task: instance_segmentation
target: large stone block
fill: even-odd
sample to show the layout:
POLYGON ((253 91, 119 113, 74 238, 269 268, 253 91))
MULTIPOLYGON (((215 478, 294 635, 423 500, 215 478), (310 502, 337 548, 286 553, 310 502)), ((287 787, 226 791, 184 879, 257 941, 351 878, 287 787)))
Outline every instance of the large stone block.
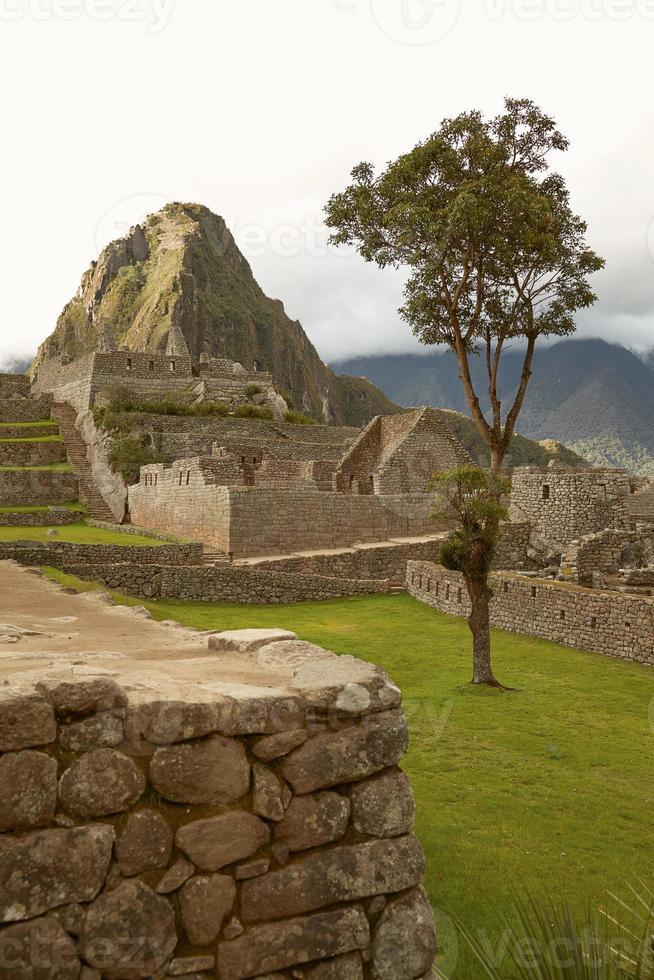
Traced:
POLYGON ((411 980, 423 977, 432 967, 436 951, 436 937, 433 911, 425 891, 421 886, 408 894, 389 903, 384 910, 375 927, 372 944, 371 977, 375 980, 411 980))
POLYGON ((62 807, 71 816, 84 819, 95 818, 124 811, 137 802, 145 789, 146 783, 145 777, 132 760, 114 749, 105 748, 92 751, 75 760, 61 777, 59 785, 59 796, 62 807))
POLYGON ((268 843, 270 834, 267 825, 257 817, 247 812, 235 811, 218 816, 192 822, 182 827, 176 833, 176 844, 196 866, 206 871, 216 871, 230 864, 249 857, 268 843))
POLYGON ((103 893, 89 907, 80 939, 81 949, 85 961, 98 970, 106 980, 138 980, 149 977, 162 967, 172 953, 177 943, 174 915, 168 900, 157 895, 142 882, 133 880, 121 884, 112 891, 103 893))
POLYGON ((241 895, 241 914, 244 921, 253 922, 303 914, 341 902, 354 901, 376 895, 398 892, 416 885, 422 881, 425 865, 421 845, 415 837, 403 837, 385 841, 375 841, 357 845, 341 846, 307 856, 285 867, 244 883, 241 895))
POLYGON ((155 788, 167 799, 180 803, 223 805, 234 802, 247 794, 250 782, 250 768, 243 743, 217 735, 213 735, 201 741, 157 749, 150 765, 150 779, 155 788))
POLYGON ((112 712, 103 712, 81 720, 59 726, 58 741, 63 750, 71 752, 85 752, 104 747, 115 747, 121 744, 124 738, 123 723, 122 719, 112 712))
POLYGON ((374 776, 350 787, 350 797, 352 805, 352 822, 355 829, 361 833, 386 839, 412 832, 415 819, 415 803, 410 783, 407 776, 399 769, 374 776))
POLYGON ((98 713, 125 706, 128 700, 127 696, 120 686, 110 678, 93 678, 88 680, 76 681, 47 680, 39 683, 36 688, 53 706, 57 714, 61 716, 80 714, 98 713))
POLYGON ((357 906, 255 927, 233 941, 220 943, 218 949, 218 974, 222 980, 243 980, 243 978, 258 977, 273 971, 336 956, 365 948, 369 941, 369 926, 363 910, 357 906))
POLYGON ((348 799, 334 792, 326 791, 293 798, 284 816, 275 829, 275 841, 286 843, 290 851, 299 851, 328 844, 342 837, 347 828, 350 814, 350 803, 348 799))
POLYGON ((77 980, 80 974, 80 963, 75 944, 55 917, 46 917, 29 922, 11 926, 0 932, 0 980, 77 980))
POLYGON ((44 698, 37 695, 19 695, 8 693, 0 693, 0 752, 9 752, 49 744, 55 740, 57 732, 53 708, 44 698))
POLYGON ((209 648, 217 652, 224 653, 249 654, 257 651, 266 645, 282 641, 297 639, 297 635, 292 632, 280 629, 270 628, 272 629, 247 629, 221 632, 210 637, 208 642, 209 648))
POLYGON ((155 811, 146 809, 130 815, 125 826, 115 845, 116 855, 121 873, 128 878, 148 870, 166 868, 170 859, 174 836, 171 827, 162 815, 155 811))
POLYGON ((190 943, 196 946, 203 947, 209 946, 218 939, 223 923, 233 906, 236 895, 236 886, 232 878, 226 875, 214 874, 207 876, 197 876, 186 882, 180 893, 180 902, 183 925, 190 943))
POLYGON ((31 833, 17 837, 11 836, 0 837, 0 922, 11 922, 32 918, 59 906, 80 902, 89 902, 98 894, 105 880, 111 857, 114 835, 113 828, 104 825, 68 829, 54 829, 31 833))
POLYGON ((408 730, 405 716, 399 709, 366 717, 361 723, 337 732, 326 732, 311 739, 284 759, 281 764, 282 773, 297 793, 303 794, 364 778, 396 764, 406 752, 408 745, 408 730))
POLYGON ((361 956, 357 951, 331 959, 308 969, 305 973, 305 980, 363 980, 363 966, 361 956))
POLYGON ((57 797, 57 762, 44 753, 27 750, 20 752, 6 754, 0 758, 0 832, 11 830, 27 830, 49 826, 54 816, 57 797))

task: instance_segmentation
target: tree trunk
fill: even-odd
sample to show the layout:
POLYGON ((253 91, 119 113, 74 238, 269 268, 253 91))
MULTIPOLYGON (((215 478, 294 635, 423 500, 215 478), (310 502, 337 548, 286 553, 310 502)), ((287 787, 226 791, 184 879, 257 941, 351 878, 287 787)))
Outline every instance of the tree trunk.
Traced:
POLYGON ((489 605, 492 593, 486 582, 481 582, 473 580, 466 580, 466 584, 470 598, 472 607, 468 622, 473 638, 473 670, 472 685, 487 685, 500 688, 503 686, 494 678, 491 663, 490 624, 490 614, 489 605))

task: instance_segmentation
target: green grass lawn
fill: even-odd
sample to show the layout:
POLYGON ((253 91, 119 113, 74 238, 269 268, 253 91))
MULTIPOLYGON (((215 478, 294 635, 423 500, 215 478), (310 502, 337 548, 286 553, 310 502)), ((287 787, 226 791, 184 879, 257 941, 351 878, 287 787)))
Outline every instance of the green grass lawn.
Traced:
POLYGON ((45 427, 58 427, 58 423, 51 419, 45 420, 26 422, 4 422, 0 423, 0 433, 3 429, 10 428, 18 428, 25 429, 45 427))
MULTIPOLYGON (((11 505, 6 506, 0 506, 0 514, 13 513, 39 513, 48 512, 50 508, 46 505, 23 506, 11 505)), ((76 512, 85 512, 86 508, 82 503, 76 502, 67 502, 56 505, 57 507, 76 512)))
POLYGON ((134 535, 110 531, 105 529, 92 527, 81 522, 71 525, 54 527, 57 533, 54 537, 47 534, 49 527, 40 527, 16 526, 0 527, 0 542, 25 541, 59 541, 84 544, 106 544, 128 546, 139 546, 160 547, 164 542, 149 537, 145 535, 134 535))
POLYGON ((60 443, 63 441, 61 436, 57 434, 36 436, 22 437, 2 438, 0 429, 0 444, 4 444, 45 443, 50 443, 55 442, 60 443))
MULTIPOLYGON (((174 602, 145 603, 157 619, 173 619, 205 630, 279 625, 339 653, 350 653, 383 666, 402 689, 411 730, 411 747, 406 762, 418 803, 417 830, 428 857, 427 886, 440 924, 445 975, 461 980, 480 980, 484 975, 456 935, 452 916, 499 945, 498 909, 510 909, 512 889, 566 897, 580 913, 605 901, 607 890, 625 895, 627 882, 639 876, 651 887, 654 883, 654 735, 648 716, 654 701, 654 670, 524 637, 495 632, 493 638, 496 675, 519 691, 505 694, 470 687, 470 641, 466 624, 400 595, 270 607, 174 602)), ((53 573, 61 581, 79 586, 79 581, 53 573)))
POLYGON ((0 472, 11 471, 11 472, 22 471, 32 472, 39 471, 44 471, 68 473, 74 473, 74 467, 68 463, 61 462, 52 464, 40 466, 28 466, 24 467, 14 466, 0 466, 0 472))

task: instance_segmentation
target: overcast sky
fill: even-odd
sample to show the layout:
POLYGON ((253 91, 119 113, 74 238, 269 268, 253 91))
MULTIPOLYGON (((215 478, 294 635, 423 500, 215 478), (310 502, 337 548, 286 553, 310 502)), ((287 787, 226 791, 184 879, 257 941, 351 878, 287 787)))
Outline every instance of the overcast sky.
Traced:
POLYGON ((580 332, 643 348, 654 347, 654 106, 651 63, 654 46, 654 0, 393 0, 0 0, 0 76, 3 94, 2 213, 1 269, 3 278, 0 359, 34 353, 100 248, 168 200, 200 201, 226 217, 265 291, 283 300, 290 316, 299 318, 324 358, 414 350, 417 345, 395 311, 401 300, 401 277, 326 248, 321 209, 331 193, 344 187, 352 166, 364 158, 380 166, 431 133, 444 117, 472 108, 497 113, 506 94, 532 98, 557 119, 572 145, 558 165, 569 181, 574 208, 589 221, 589 243, 607 259, 607 270, 595 279, 600 302, 579 320, 580 332))

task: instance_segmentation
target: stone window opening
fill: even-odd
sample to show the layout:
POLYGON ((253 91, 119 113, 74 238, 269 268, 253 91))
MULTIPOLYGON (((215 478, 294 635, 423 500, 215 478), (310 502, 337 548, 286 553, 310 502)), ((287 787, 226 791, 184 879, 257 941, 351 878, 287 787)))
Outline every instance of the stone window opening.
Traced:
POLYGON ((423 579, 422 581, 422 576, 419 576, 418 585, 419 589, 422 589, 423 579))
POLYGON ((530 592, 532 598, 536 598, 537 594, 537 590, 535 586, 531 586, 530 592))
POLYGON ((509 590, 509 587, 508 582, 504 582, 503 585, 503 590, 504 594, 508 594, 509 590))
POLYGON ((439 596, 440 586, 439 588, 439 584, 438 580, 435 584, 435 593, 437 597, 439 596))
POLYGON ((154 486, 157 486, 158 480, 158 474, 155 473, 154 478, 154 486))
POLYGON ((431 588, 432 584, 431 579, 428 579, 427 582, 427 591, 430 592, 431 592, 431 588))
POLYGON ((597 619, 595 616, 591 616, 590 624, 591 628, 595 628, 597 625, 597 619))
POLYGON ((153 360, 149 361, 149 371, 154 371, 155 365, 153 360))
POLYGON ((349 486, 350 492, 353 492, 354 488, 354 484, 355 478, 353 474, 349 476, 349 486))
POLYGON ((450 586, 448 583, 446 586, 446 590, 445 599, 448 600, 449 600, 450 596, 450 586))
POLYGON ((549 500, 550 498, 550 486, 546 484, 542 486, 542 499, 545 500, 549 500))
POLYGON ((173 360, 171 360, 169 364, 170 371, 173 372, 175 371, 175 361, 173 360))
POLYGON ((190 483, 190 477, 191 473, 190 469, 188 469, 186 475, 186 485, 188 486, 190 483))
POLYGON ((183 474, 181 470, 179 472, 179 486, 182 486, 183 476, 183 474))
POLYGON ((460 604, 462 603, 462 589, 458 587, 457 596, 457 603, 460 604))
POLYGON ((564 621, 566 617, 566 614, 564 610, 560 610, 560 612, 559 617, 561 621, 564 621))
POLYGON ((126 370, 131 372, 132 368, 132 359, 128 357, 126 364, 126 370))
POLYGON ((411 577, 411 584, 414 585, 415 585, 415 581, 416 577, 415 572, 412 572, 411 577))

